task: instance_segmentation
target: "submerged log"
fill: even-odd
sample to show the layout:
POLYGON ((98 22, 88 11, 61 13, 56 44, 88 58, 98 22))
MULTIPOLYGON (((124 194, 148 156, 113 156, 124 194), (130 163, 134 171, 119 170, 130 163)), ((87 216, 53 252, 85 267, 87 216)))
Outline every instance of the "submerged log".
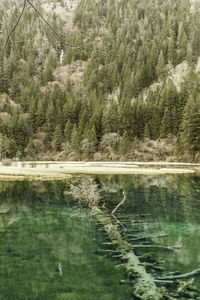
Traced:
POLYGON ((123 238, 116 226, 112 223, 111 218, 104 215, 101 210, 97 207, 93 207, 92 210, 93 215, 95 215, 98 220, 102 225, 107 234, 111 241, 115 246, 117 252, 123 254, 122 258, 125 262, 124 261, 124 266, 129 276, 132 281, 134 289, 133 295, 139 299, 146 300, 157 300, 164 299, 165 289, 157 287, 155 283, 154 279, 151 274, 147 273, 146 269, 141 263, 138 258, 134 253, 130 244, 125 240, 123 238))
POLYGON ((153 235, 143 236, 130 238, 130 240, 135 241, 145 240, 159 238, 168 236, 168 234, 165 234, 161 235, 153 235))
POLYGON ((174 275, 162 277, 156 278, 159 280, 173 280, 187 278, 192 277, 198 274, 200 274, 200 269, 196 269, 191 272, 179 275, 174 275))
POLYGON ((158 279, 154 280, 156 282, 154 283, 159 283, 163 285, 164 284, 174 284, 174 281, 170 280, 164 280, 166 281, 160 280, 156 280, 158 279))
POLYGON ((119 207, 123 205, 126 199, 126 195, 124 191, 123 192, 123 196, 124 196, 122 201, 113 209, 112 214, 116 214, 115 213, 119 207))
MULTIPOLYGON (((102 212, 98 207, 100 196, 98 191, 98 187, 95 183, 92 177, 82 177, 78 186, 72 186, 69 193, 81 203, 91 208, 93 214, 98 222, 102 227, 103 231, 102 234, 104 234, 110 239, 111 245, 114 250, 108 249, 102 250, 98 252, 111 253, 112 257, 116 257, 122 259, 122 265, 120 266, 125 268, 129 277, 129 281, 133 288, 133 293, 134 299, 149 300, 156 300, 195 299, 199 299, 199 298, 191 283, 187 284, 184 282, 178 285, 178 290, 169 292, 166 288, 157 286, 156 283, 165 285, 174 282, 176 286, 178 283, 177 279, 190 277, 200 273, 200 269, 194 270, 193 272, 181 275, 165 276, 158 278, 154 278, 157 276, 148 273, 144 265, 140 262, 140 258, 144 260, 150 255, 149 253, 140 257, 136 256, 133 250, 133 246, 128 241, 124 239, 123 235, 120 231, 118 226, 120 223, 114 214, 119 207, 125 202, 122 200, 112 212, 111 217, 102 212), (113 215, 116 222, 115 225, 112 221, 113 215)), ((160 245, 135 245, 134 248, 138 247, 153 248, 164 248, 170 250, 174 250, 179 247, 167 247, 160 245)), ((147 223, 135 222, 131 224, 135 231, 139 231, 138 227, 141 225, 146 225, 147 223)), ((155 270, 163 271, 161 267, 157 267, 151 264, 155 270)), ((134 239, 135 236, 126 232, 126 237, 131 235, 134 239)), ((124 200, 126 196, 123 192, 124 200)))
POLYGON ((174 251, 179 249, 182 247, 180 246, 170 246, 156 245, 157 244, 153 245, 139 244, 141 245, 135 245, 132 247, 137 248, 158 248, 165 249, 170 251, 174 251))

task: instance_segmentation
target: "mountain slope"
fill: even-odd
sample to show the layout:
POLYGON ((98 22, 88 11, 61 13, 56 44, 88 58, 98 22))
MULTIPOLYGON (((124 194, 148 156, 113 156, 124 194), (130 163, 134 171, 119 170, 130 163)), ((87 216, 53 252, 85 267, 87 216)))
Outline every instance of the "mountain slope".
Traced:
MULTIPOLYGON (((48 159, 101 159, 184 160, 200 160, 200 70, 199 66, 200 54, 200 1, 181 0, 180 2, 159 0, 119 0, 115 1, 69 0, 53 1, 41 0, 36 7, 58 34, 52 31, 31 7, 27 5, 23 16, 9 40, 5 50, 1 45, 0 62, 0 85, 1 101, 0 124, 2 153, 3 157, 20 157, 48 159), (74 46, 84 46, 75 48, 64 45, 63 41, 74 46), (61 51, 65 51, 61 64, 61 51)), ((3 8, 0 18, 0 44, 4 45, 7 37, 16 21, 11 10, 16 10, 14 15, 19 16, 22 6, 17 2, 14 9, 11 2, 7 2, 10 10, 3 8)))

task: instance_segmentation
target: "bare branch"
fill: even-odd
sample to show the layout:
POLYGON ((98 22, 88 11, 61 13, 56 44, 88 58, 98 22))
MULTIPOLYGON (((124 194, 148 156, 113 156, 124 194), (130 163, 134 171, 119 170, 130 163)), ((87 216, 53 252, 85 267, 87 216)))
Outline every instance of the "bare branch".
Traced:
POLYGON ((187 278, 194 276, 198 274, 200 274, 200 269, 196 269, 191 272, 179 275, 168 276, 156 278, 156 280, 161 280, 159 281, 164 280, 162 281, 167 280, 173 280, 187 278))
POLYGON ((158 248, 165 249, 171 251, 175 251, 181 248, 181 246, 170 246, 156 245, 157 244, 153 245, 140 244, 138 245, 134 245, 133 248, 158 248))
POLYGON ((123 196, 124 196, 122 201, 116 206, 112 212, 113 215, 121 205, 123 205, 126 199, 126 195, 124 191, 123 192, 123 196))

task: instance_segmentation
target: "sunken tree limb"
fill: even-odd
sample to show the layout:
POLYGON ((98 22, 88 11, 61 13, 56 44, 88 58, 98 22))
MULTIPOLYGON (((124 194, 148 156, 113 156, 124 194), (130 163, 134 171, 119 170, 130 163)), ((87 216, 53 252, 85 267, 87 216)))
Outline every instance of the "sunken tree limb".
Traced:
MULTIPOLYGON (((78 186, 71 185, 70 190, 66 193, 71 195, 78 200, 79 203, 90 207, 93 215, 101 226, 111 242, 107 242, 105 243, 115 249, 104 249, 104 251, 114 254, 111 256, 121 259, 122 263, 118 266, 124 267, 129 277, 129 281, 133 288, 133 295, 134 299, 149 300, 156 300, 195 299, 199 299, 198 294, 193 288, 192 282, 176 281, 176 279, 186 278, 200 273, 200 268, 189 273, 181 275, 176 274, 155 278, 149 273, 147 272, 145 267, 154 266, 155 262, 152 261, 150 254, 146 254, 140 257, 136 256, 133 250, 134 248, 143 247, 149 248, 160 247, 164 247, 170 250, 174 250, 174 247, 167 247, 160 245, 131 245, 121 234, 118 226, 119 222, 115 217, 117 223, 113 223, 113 219, 114 213, 109 215, 102 211, 99 207, 101 197, 100 196, 98 186, 92 177, 81 176, 78 180, 78 186), (168 284, 172 284, 173 290, 175 287, 175 291, 169 291, 164 287, 159 287, 168 284), (140 259, 142 260, 150 258, 150 262, 141 263, 140 259), (175 285, 173 286, 174 281, 175 285)), ((114 212, 122 205, 126 197, 124 192, 124 200, 118 204, 114 212)))
POLYGON ((103 227, 111 241, 114 245, 118 253, 122 254, 121 258, 124 262, 124 266, 129 276, 132 281, 134 289, 133 290, 133 295, 139 299, 148 300, 157 300, 164 299, 164 290, 156 286, 154 279, 146 270, 132 250, 131 245, 125 240, 123 238, 115 225, 112 223, 111 218, 102 213, 102 211, 97 207, 92 207, 92 213, 103 227))
POLYGON ((183 274, 178 275, 174 275, 162 277, 156 278, 159 280, 173 280, 187 278, 192 277, 198 274, 200 274, 200 269, 196 269, 191 272, 183 274))

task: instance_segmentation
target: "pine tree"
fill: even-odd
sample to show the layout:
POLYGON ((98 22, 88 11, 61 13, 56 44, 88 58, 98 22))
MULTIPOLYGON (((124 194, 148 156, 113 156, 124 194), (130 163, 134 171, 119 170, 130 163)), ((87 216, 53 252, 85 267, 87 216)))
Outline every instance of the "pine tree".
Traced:
POLYGON ((8 91, 8 85, 7 78, 4 65, 4 60, 2 55, 0 55, 0 92, 3 93, 7 93, 8 91))
POLYGON ((186 56, 187 44, 187 37, 183 27, 183 23, 181 22, 179 25, 177 40, 178 50, 178 62, 181 62, 184 58, 186 56))
POLYGON ((169 39, 168 46, 168 61, 172 63, 172 65, 175 65, 176 59, 176 52, 174 40, 173 36, 169 39))
POLYGON ((71 138, 71 135, 73 126, 71 122, 70 123, 70 119, 66 124, 64 131, 64 135, 66 142, 70 142, 71 138))
POLYGON ((50 51, 46 59, 44 68, 43 77, 43 81, 45 85, 48 82, 53 80, 53 71, 55 68, 57 64, 55 54, 54 55, 52 51, 50 51))
POLYGON ((46 112, 45 119, 46 122, 45 127, 47 134, 49 137, 50 138, 52 137, 52 133, 53 133, 55 126, 54 128, 55 124, 55 111, 54 106, 52 101, 51 100, 48 104, 46 112))
POLYGON ((170 115, 168 107, 165 110, 165 112, 161 123, 160 132, 160 138, 166 138, 167 136, 170 132, 170 115))
POLYGON ((122 155, 127 153, 130 149, 131 144, 127 133, 125 130, 124 132, 119 145, 119 151, 121 155, 122 153, 122 155))
POLYGON ((144 131, 144 138, 148 138, 149 140, 150 136, 150 132, 149 128, 148 123, 146 123, 144 131))
POLYGON ((156 72, 158 77, 163 77, 166 73, 165 59, 164 58, 163 52, 161 49, 158 59, 158 63, 156 68, 156 72))
POLYGON ((20 82, 20 78, 18 73, 14 73, 11 81, 10 82, 9 94, 12 99, 17 99, 20 95, 20 91, 21 91, 19 83, 20 82))
POLYGON ((92 159, 96 149, 97 141, 96 133, 94 125, 93 125, 91 129, 87 129, 84 135, 85 135, 85 137, 81 143, 82 157, 84 159, 92 159))
POLYGON ((36 149, 34 144, 33 141, 32 137, 30 137, 27 145, 27 154, 31 156, 31 157, 35 157, 34 156, 36 152, 36 149))
POLYGON ((89 141, 92 143, 93 147, 94 149, 97 144, 97 140, 95 126, 93 125, 89 132, 88 137, 89 141))
MULTIPOLYGON (((84 155, 91 158, 104 136, 115 141, 110 148, 119 151, 119 139, 121 139, 121 150, 128 140, 130 145, 134 139, 138 139, 138 143, 145 137, 156 139, 170 135, 176 136, 180 135, 180 143, 184 144, 184 149, 194 153, 198 151, 199 136, 198 125, 198 102, 197 97, 200 93, 199 83, 200 75, 194 71, 200 51, 200 21, 198 8, 195 13, 190 13, 190 5, 185 1, 180 3, 170 0, 170 6, 164 0, 160 0, 153 6, 151 1, 143 0, 138 1, 134 0, 118 1, 113 0, 96 2, 91 0, 82 0, 75 13, 74 20, 77 30, 73 33, 67 35, 66 43, 77 45, 87 44, 85 49, 72 49, 66 46, 63 64, 72 64, 58 69, 58 59, 61 49, 53 32, 44 30, 34 12, 26 9, 24 16, 16 28, 5 50, 0 55, 0 93, 8 94, 8 102, 4 102, 5 95, 1 95, 2 102, 0 106, 2 121, 0 117, 0 131, 4 137, 5 142, 6 156, 11 155, 11 143, 15 142, 17 148, 22 154, 26 154, 25 149, 29 143, 29 137, 35 137, 35 141, 44 145, 40 151, 61 149, 57 144, 55 130, 59 124, 63 137, 63 142, 72 143, 75 151, 79 151, 79 145, 88 147, 84 155), (190 72, 182 84, 180 94, 171 80, 164 81, 167 70, 167 64, 175 66, 184 60, 188 60, 190 72), (73 74, 70 80, 65 85, 60 72, 65 71, 73 74), (157 80, 163 85, 151 92, 148 87, 157 80), (146 86, 150 92, 145 102, 141 96, 146 86), (47 83, 54 80, 55 73, 62 86, 47 83), (106 19, 104 31, 101 34, 101 22, 106 19), (97 46, 101 51, 97 51, 93 44, 97 46), (84 69, 82 86, 82 69, 84 69), (89 34, 85 40, 85 32, 89 34)), ((51 23, 62 36, 65 32, 61 30, 65 27, 63 21, 53 13, 51 23)), ((2 11, 0 15, 1 43, 4 44, 6 29, 2 11)), ((5 12, 9 28, 14 21, 10 19, 12 14, 5 12)), ((62 5, 65 1, 59 0, 62 5)), ((200 4, 196 3, 197 9, 200 4)))
POLYGON ((109 106, 106 110, 103 111, 103 127, 104 133, 113 132, 117 132, 119 129, 119 115, 118 111, 117 104, 113 102, 111 102, 109 106))
POLYGON ((197 151, 200 151, 200 107, 199 100, 192 97, 190 97, 190 98, 186 105, 183 118, 182 127, 182 140, 184 144, 185 150, 194 156, 197 151))
POLYGON ((9 138, 5 135, 3 137, 2 135, 1 144, 1 154, 2 158, 8 158, 6 157, 10 158, 14 157, 15 153, 16 155, 17 148, 16 144, 14 140, 15 139, 9 138))
POLYGON ((72 130, 71 139, 71 145, 73 150, 79 152, 80 150, 80 139, 77 129, 76 125, 74 125, 72 130))
POLYGON ((52 143, 52 147, 53 151, 60 151, 61 149, 62 144, 63 140, 63 138, 62 131, 60 125, 57 125, 55 129, 55 131, 53 135, 52 141, 51 145, 52 143))

